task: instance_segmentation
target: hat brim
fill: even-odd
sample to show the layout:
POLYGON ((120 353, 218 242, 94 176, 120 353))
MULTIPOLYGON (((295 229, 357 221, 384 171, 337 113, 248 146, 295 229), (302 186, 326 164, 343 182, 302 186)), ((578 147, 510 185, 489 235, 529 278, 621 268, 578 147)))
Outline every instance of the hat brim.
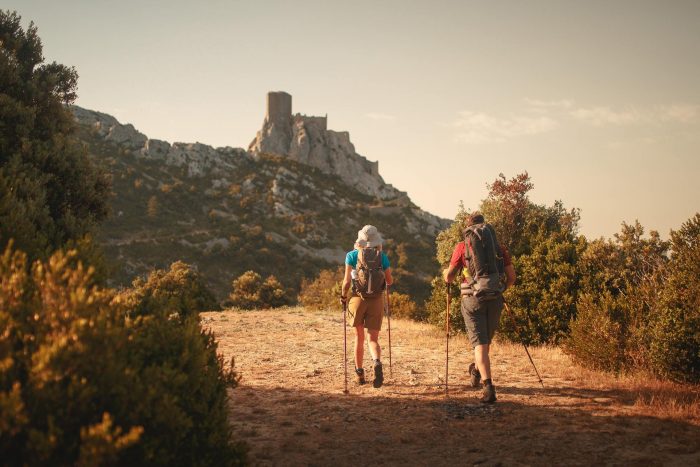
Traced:
POLYGON ((380 239, 374 239, 374 241, 370 241, 361 239, 358 238, 354 243, 362 248, 372 248, 380 246, 382 246, 383 242, 383 239, 379 238, 380 239))

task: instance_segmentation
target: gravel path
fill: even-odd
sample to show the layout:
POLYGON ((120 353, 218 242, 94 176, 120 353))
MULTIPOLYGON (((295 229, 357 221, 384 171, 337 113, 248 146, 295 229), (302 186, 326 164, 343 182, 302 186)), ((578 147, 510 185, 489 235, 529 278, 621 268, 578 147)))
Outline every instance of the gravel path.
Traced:
MULTIPOLYGON (((638 407, 635 394, 608 383, 611 377, 578 370, 557 348, 530 349, 546 387, 541 387, 521 346, 495 342, 492 353, 494 378, 499 402, 485 406, 478 402, 479 391, 468 387, 466 341, 462 335, 450 339, 449 397, 444 394, 445 335, 428 325, 392 319, 392 373, 389 372, 386 328, 379 337, 384 349, 385 385, 377 390, 370 384, 360 387, 349 381, 349 394, 343 394, 342 314, 311 312, 298 307, 280 310, 203 312, 202 323, 216 334, 220 350, 227 358, 235 357, 237 370, 242 377, 239 387, 231 391, 230 413, 235 435, 250 446, 249 460, 256 465, 533 465, 700 465, 700 426, 694 421, 671 420, 638 407)), ((348 327, 348 348, 350 356, 352 329, 348 327)), ((348 358, 348 375, 352 376, 352 362, 348 358)), ((369 352, 365 354, 365 368, 369 368, 369 352)))

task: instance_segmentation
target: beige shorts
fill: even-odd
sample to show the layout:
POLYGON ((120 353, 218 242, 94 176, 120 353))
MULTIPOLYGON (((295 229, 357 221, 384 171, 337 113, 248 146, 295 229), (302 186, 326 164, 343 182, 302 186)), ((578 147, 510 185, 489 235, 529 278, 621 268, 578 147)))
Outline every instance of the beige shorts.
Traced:
POLYGON ((356 327, 362 325, 366 328, 372 330, 381 330, 381 326, 383 318, 384 305, 383 296, 363 299, 358 296, 352 296, 349 301, 348 308, 350 312, 354 314, 353 326, 356 327))

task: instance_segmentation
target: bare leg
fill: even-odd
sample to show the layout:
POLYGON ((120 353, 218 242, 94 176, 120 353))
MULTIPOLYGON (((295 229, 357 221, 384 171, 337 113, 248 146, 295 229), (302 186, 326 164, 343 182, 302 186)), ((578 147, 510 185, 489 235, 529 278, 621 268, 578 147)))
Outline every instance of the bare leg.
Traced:
POLYGON ((365 337, 363 324, 355 327, 355 346, 354 350, 355 360, 355 368, 363 368, 364 346, 364 339, 365 337))
POLYGON ((374 360, 379 360, 381 356, 381 349, 378 342, 379 330, 368 330, 369 336, 369 347, 371 355, 374 360))
POLYGON ((489 353, 489 344, 485 344, 483 345, 478 345, 474 348, 475 360, 476 365, 480 373, 482 381, 491 378, 491 373, 489 353))

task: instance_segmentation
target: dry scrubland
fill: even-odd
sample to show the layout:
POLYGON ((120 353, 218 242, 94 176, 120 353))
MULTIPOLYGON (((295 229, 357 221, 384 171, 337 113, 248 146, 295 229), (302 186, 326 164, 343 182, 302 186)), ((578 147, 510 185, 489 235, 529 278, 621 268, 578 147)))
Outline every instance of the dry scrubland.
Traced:
MULTIPOLYGON (((341 312, 311 312, 298 307, 279 310, 210 312, 202 314, 204 326, 213 330, 226 357, 234 356, 242 379, 239 387, 231 392, 230 416, 237 439, 245 440, 250 447, 249 460, 255 465, 347 465, 351 464, 442 465, 580 465, 603 464, 634 465, 700 465, 700 389, 636 377, 616 378, 578 368, 557 348, 534 348, 530 350, 544 380, 545 390, 539 384, 522 347, 500 342, 493 346, 494 377, 500 401, 489 407, 477 402, 478 391, 469 387, 466 371, 469 361, 464 336, 451 337, 449 397, 444 396, 445 334, 428 325, 392 318, 392 345, 393 375, 389 374, 386 325, 381 336, 387 378, 383 387, 375 390, 370 384, 360 387, 349 381, 350 394, 343 395, 342 322, 341 312)), ((352 329, 348 327, 349 357, 351 353, 352 329)), ((348 358, 349 376, 353 365, 348 358)))

